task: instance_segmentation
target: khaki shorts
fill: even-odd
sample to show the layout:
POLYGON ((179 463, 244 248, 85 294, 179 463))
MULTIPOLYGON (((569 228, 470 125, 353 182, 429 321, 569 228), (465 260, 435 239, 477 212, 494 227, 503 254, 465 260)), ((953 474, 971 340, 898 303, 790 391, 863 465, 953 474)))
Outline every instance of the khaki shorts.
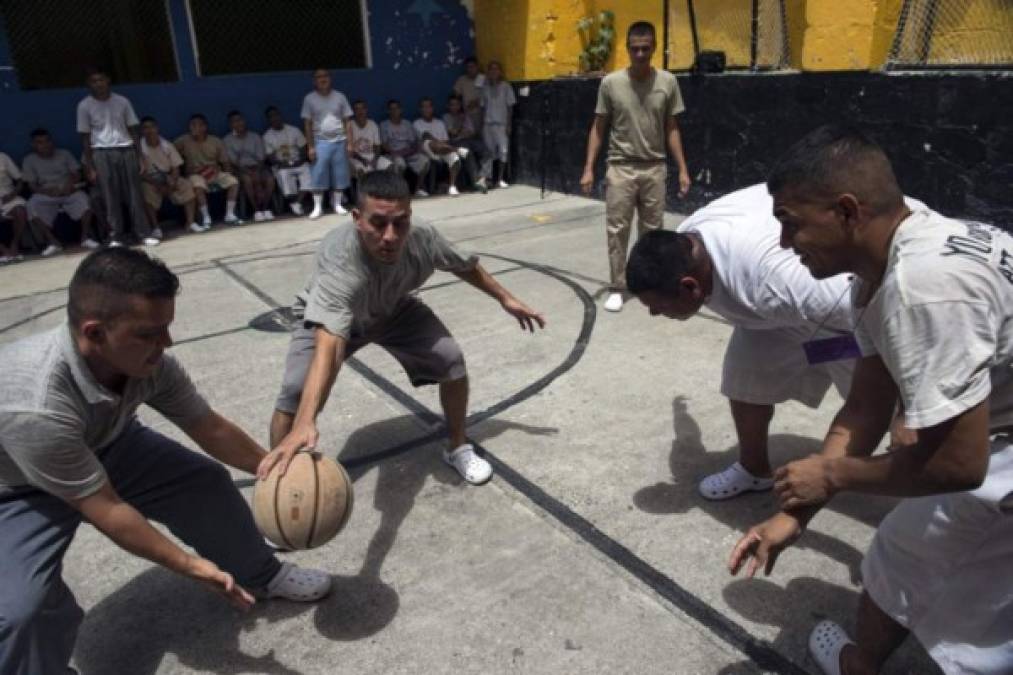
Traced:
POLYGON ((220 171, 212 179, 207 180, 199 174, 190 174, 188 178, 193 188, 208 191, 210 187, 216 187, 225 190, 238 185, 238 180, 231 173, 220 171))
MULTIPOLYGON (((442 322, 423 301, 410 297, 404 300, 392 316, 361 335, 353 334, 346 347, 345 358, 349 358, 359 349, 373 342, 383 348, 398 361, 415 387, 462 379, 467 373, 464 358, 459 346, 442 322)), ((297 412, 304 383, 315 352, 315 328, 301 325, 292 332, 280 393, 274 407, 279 411, 293 414, 297 412)))
MULTIPOLYGON (((175 189, 171 192, 169 196, 172 202, 177 205, 183 205, 195 199, 194 189, 191 182, 185 179, 179 179, 176 184, 175 189)), ((153 185, 147 182, 142 182, 142 190, 145 201, 150 207, 157 210, 161 205, 164 198, 161 192, 153 185)))
POLYGON ((785 329, 760 330, 735 327, 725 353, 720 393, 730 399, 760 405, 772 405, 793 399, 811 408, 818 408, 832 383, 842 398, 846 398, 849 389, 855 360, 847 360, 811 365, 807 362, 802 345, 809 337, 807 330, 785 329))

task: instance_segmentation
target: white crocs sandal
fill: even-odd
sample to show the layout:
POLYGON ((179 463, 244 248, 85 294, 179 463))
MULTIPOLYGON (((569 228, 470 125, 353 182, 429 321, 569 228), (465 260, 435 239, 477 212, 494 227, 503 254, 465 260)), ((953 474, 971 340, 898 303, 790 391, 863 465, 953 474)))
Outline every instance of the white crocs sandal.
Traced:
POLYGON ((444 450, 443 458, 446 463, 456 469, 465 481, 474 485, 479 485, 485 483, 491 478, 493 471, 491 464, 483 458, 476 454, 471 444, 464 444, 452 451, 444 450))
POLYGON ((300 602, 310 602, 318 600, 330 593, 332 581, 331 577, 323 571, 299 567, 291 563, 286 562, 266 587, 266 598, 280 598, 300 602))
POLYGON ((701 481, 698 488, 701 496, 709 500, 723 500, 735 497, 744 492, 770 490, 774 482, 772 478, 763 478, 757 477, 748 472, 738 461, 723 471, 708 476, 701 481))
POLYGON ((840 654, 845 646, 854 644, 842 627, 833 621, 823 620, 816 625, 809 637, 809 652, 817 664, 826 675, 841 675, 840 654))

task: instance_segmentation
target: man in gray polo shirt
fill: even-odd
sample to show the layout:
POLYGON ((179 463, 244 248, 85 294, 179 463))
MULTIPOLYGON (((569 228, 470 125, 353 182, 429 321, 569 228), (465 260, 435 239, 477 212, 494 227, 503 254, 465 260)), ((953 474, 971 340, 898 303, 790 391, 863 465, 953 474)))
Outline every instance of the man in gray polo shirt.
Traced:
POLYGON ((134 414, 144 402, 173 422, 213 458, 244 471, 266 476, 265 451, 237 426, 216 413, 198 393, 178 361, 164 351, 173 343, 169 334, 179 281, 163 264, 136 250, 112 248, 91 253, 79 266, 69 286, 68 323, 0 348, 4 374, 0 391, 0 577, 0 673, 65 673, 83 613, 60 575, 62 559, 80 522, 86 520, 124 549, 203 584, 243 609, 253 604, 252 590, 262 597, 309 601, 325 596, 332 582, 326 573, 279 563, 258 532, 249 509, 225 467, 140 424, 134 414), (160 522, 198 553, 190 555, 148 522, 160 522))
POLYGON ((544 328, 544 318, 514 297, 485 270, 474 256, 464 257, 429 224, 412 218, 409 187, 401 176, 388 170, 367 173, 360 183, 352 222, 335 228, 325 238, 317 251, 316 268, 305 291, 299 295, 294 310, 303 321, 292 334, 282 385, 271 424, 272 452, 265 461, 268 469, 280 461, 283 468, 299 449, 316 447, 318 436, 315 420, 326 401, 343 361, 367 344, 376 342, 399 361, 415 387, 438 383, 450 441, 442 457, 470 483, 479 484, 491 478, 492 468, 466 441, 465 428, 468 393, 467 372, 461 350, 445 326, 423 302, 412 295, 437 269, 449 272, 492 297, 527 330, 533 332, 535 324, 544 328))

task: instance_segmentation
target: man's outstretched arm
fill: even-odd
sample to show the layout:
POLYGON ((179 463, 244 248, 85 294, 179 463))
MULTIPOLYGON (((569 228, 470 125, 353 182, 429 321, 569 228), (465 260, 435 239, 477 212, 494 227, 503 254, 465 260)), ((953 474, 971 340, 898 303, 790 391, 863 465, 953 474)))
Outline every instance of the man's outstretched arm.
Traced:
POLYGON ((499 302, 505 311, 517 319, 522 329, 534 332, 535 324, 540 328, 545 328, 546 322, 542 314, 536 312, 515 297, 479 264, 476 264, 474 268, 465 272, 454 272, 456 276, 476 288, 484 292, 499 302))

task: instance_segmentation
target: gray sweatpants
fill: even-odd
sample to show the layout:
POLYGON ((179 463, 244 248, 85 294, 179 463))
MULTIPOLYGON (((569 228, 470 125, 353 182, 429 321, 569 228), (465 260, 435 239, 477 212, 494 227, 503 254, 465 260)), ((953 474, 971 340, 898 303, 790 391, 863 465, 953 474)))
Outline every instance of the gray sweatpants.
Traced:
MULTIPOLYGON (((110 480, 120 497, 149 519, 164 524, 175 536, 229 573, 247 589, 263 589, 281 567, 256 528, 249 508, 224 466, 134 421, 114 443, 98 453, 110 480)), ((0 495, 0 642, 0 673, 7 675, 30 675, 66 672, 84 613, 61 577, 62 559, 82 518, 80 513, 58 498, 38 490, 30 489, 0 495)))
POLYGON ((133 146, 116 148, 97 148, 93 150, 93 160, 98 179, 98 183, 106 208, 106 217, 113 239, 122 240, 124 233, 130 229, 139 238, 146 237, 151 233, 143 203, 142 187, 138 155, 133 146), (122 207, 125 202, 130 207, 131 227, 125 229, 122 214, 122 207))

